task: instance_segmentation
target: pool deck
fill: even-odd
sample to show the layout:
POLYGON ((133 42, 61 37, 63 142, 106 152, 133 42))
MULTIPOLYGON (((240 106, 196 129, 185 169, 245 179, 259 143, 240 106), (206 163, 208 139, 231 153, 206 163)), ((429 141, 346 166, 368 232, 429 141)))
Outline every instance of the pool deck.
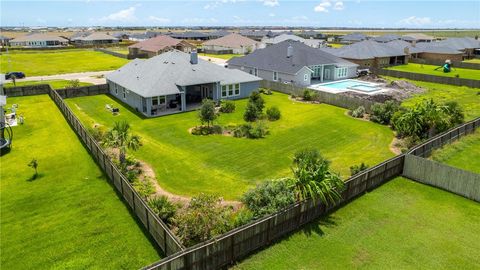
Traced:
POLYGON ((314 90, 318 91, 322 91, 336 94, 338 93, 349 92, 353 92, 370 95, 378 94, 379 93, 386 92, 389 90, 386 88, 382 87, 382 84, 363 81, 355 79, 346 79, 344 80, 332 81, 310 85, 308 88, 314 90), (346 82, 347 81, 357 81, 365 84, 378 86, 381 89, 374 91, 364 91, 346 88, 342 89, 338 89, 330 87, 328 87, 329 84, 336 83, 346 82))

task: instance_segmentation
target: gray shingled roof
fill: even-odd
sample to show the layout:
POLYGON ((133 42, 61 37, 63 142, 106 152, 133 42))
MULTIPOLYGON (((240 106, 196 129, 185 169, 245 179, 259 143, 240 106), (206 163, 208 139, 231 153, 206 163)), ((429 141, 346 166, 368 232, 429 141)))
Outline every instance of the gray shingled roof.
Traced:
POLYGON ((352 34, 348 34, 340 37, 338 38, 342 40, 343 41, 359 41, 366 40, 367 38, 367 36, 362 33, 350 33, 352 34))
POLYGON ((378 42, 388 42, 396 40, 400 40, 402 38, 398 35, 392 34, 384 34, 386 35, 377 36, 372 39, 378 42))
POLYGON ((394 46, 385 45, 385 43, 380 43, 370 40, 365 40, 363 41, 344 46, 340 48, 336 49, 327 49, 327 51, 339 57, 349 59, 371 59, 380 57, 384 57, 401 56, 405 55, 404 49, 399 48, 394 46))
POLYGON ((64 42, 64 43, 68 42, 68 40, 64 38, 57 36, 48 34, 40 33, 31 33, 33 34, 29 34, 22 36, 18 37, 10 41, 11 42, 18 42, 37 41, 53 41, 64 42))
POLYGON ((206 34, 201 32, 190 31, 188 32, 177 33, 173 33, 170 35, 174 38, 183 38, 187 39, 188 38, 192 39, 199 38, 207 38, 210 36, 206 34))
POLYGON ((418 53, 419 52, 433 53, 444 54, 461 54, 463 53, 459 50, 445 45, 440 42, 422 42, 416 44, 415 47, 418 53))
POLYGON ((437 42, 443 46, 450 47, 459 50, 471 49, 480 48, 480 40, 468 37, 464 37, 462 38, 448 38, 444 40, 437 42))
POLYGON ((99 32, 95 32, 85 36, 78 37, 76 38, 71 39, 73 40, 90 41, 101 40, 118 40, 118 39, 114 37, 104 33, 99 32))
POLYGON ((175 50, 167 52, 146 60, 140 59, 136 59, 125 65, 119 69, 107 75, 106 78, 144 97, 150 97, 162 95, 176 94, 180 92, 179 86, 185 86, 209 83, 231 84, 258 81, 262 79, 239 70, 227 69, 219 65, 199 59, 197 64, 190 64, 190 54, 175 50))
POLYGON ((305 39, 301 37, 295 35, 287 34, 281 34, 281 35, 271 38, 264 38, 262 41, 267 44, 275 44, 288 40, 301 42, 311 47, 318 48, 325 41, 318 39, 305 39))
POLYGON ((272 70, 289 74, 296 74, 301 69, 306 66, 330 64, 341 66, 357 66, 355 64, 318 49, 313 48, 297 41, 285 41, 267 47, 263 49, 258 49, 246 56, 233 58, 228 61, 229 64, 240 66, 255 67, 266 70, 272 70), (293 57, 287 57, 287 49, 291 44, 293 51, 293 57))

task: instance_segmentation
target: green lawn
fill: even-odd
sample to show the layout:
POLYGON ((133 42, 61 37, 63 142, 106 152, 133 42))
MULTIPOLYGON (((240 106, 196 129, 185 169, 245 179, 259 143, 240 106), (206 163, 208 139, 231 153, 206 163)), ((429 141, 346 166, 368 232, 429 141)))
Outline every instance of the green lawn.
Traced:
POLYGON ((95 71, 114 70, 126 64, 128 60, 113 56, 100 52, 96 52, 92 50, 54 50, 50 51, 27 51, 23 52, 19 51, 13 51, 8 54, 2 53, 0 57, 0 73, 5 73, 8 71, 22 71, 28 76, 33 76, 48 75, 80 72, 95 71))
POLYGON ((480 59, 479 58, 475 58, 475 59, 464 60, 463 62, 472 63, 480 63, 480 59))
POLYGON ((302 230, 287 237, 270 247, 246 259, 233 269, 383 269, 480 269, 480 235, 477 230, 480 223, 480 204, 448 192, 402 178, 397 178, 366 194, 331 214, 307 225, 302 230))
MULTIPOLYGON (((48 84, 54 89, 60 89, 64 88, 69 85, 69 80, 46 80, 42 81, 18 81, 16 82, 16 86, 36 85, 41 84, 48 84)), ((80 86, 87 86, 92 85, 94 84, 83 82, 79 82, 80 86)), ((8 88, 10 87, 14 87, 14 84, 10 82, 10 83, 5 84, 4 87, 8 88)))
MULTIPOLYGON (((431 98, 438 102, 456 101, 461 105, 465 113, 466 120, 470 120, 480 116, 480 88, 471 88, 464 86, 456 86, 410 80, 401 78, 401 80, 406 80, 426 89, 427 91, 423 93, 415 95, 403 101, 402 105, 407 106, 411 106, 419 102, 423 99, 429 99, 431 98)), ((389 77, 384 77, 389 80, 399 80, 399 78, 389 77)))
MULTIPOLYGON (((228 199, 238 199, 247 189, 264 180, 290 175, 291 158, 296 150, 306 147, 315 147, 333 162, 332 166, 346 178, 349 174, 349 166, 363 162, 373 165, 393 156, 388 147, 393 138, 393 133, 388 127, 352 118, 345 115, 347 110, 328 105, 305 104, 291 101, 287 95, 275 92, 272 96, 265 96, 267 106, 277 105, 282 113, 282 119, 276 122, 269 123, 271 134, 265 138, 257 140, 216 135, 208 136, 196 136, 188 134, 188 129, 200 124, 196 112, 191 112, 149 119, 141 119, 108 96, 104 95, 66 99, 67 103, 86 125, 91 127, 95 122, 110 128, 115 121, 126 120, 131 124, 133 133, 142 136, 143 146, 134 155, 138 158, 152 165, 161 186, 172 193, 190 196, 202 192, 216 193, 228 199), (114 116, 104 108, 107 103, 120 108, 120 115, 114 116)), ((242 117, 247 100, 236 101, 237 109, 234 114, 222 114, 218 121, 224 125, 231 123, 236 124, 243 123, 242 117)))
POLYGON ((56 106, 47 95, 6 99, 9 104, 19 104, 18 112, 25 116, 25 125, 13 127, 14 137, 12 151, 0 158, 0 187, 1 209, 0 231, 1 269, 136 269, 160 259, 160 255, 127 207, 109 184, 67 123, 56 106), (26 166, 35 157, 38 161, 39 178, 31 180, 34 170, 26 166))
POLYGON ((224 59, 224 60, 228 60, 235 57, 241 57, 245 55, 239 54, 210 54, 200 53, 200 56, 204 56, 208 57, 224 59))
POLYGON ((327 43, 333 48, 340 48, 344 46, 344 44, 334 43, 327 43))
POLYGON ((480 70, 469 69, 465 69, 453 67, 452 71, 449 73, 444 73, 442 68, 434 70, 440 66, 428 65, 423 65, 414 63, 410 63, 406 65, 400 65, 387 68, 387 69, 396 70, 407 72, 425 74, 440 76, 450 77, 454 77, 458 74, 460 78, 480 80, 480 70))
POLYGON ((480 174, 480 130, 477 130, 475 133, 462 138, 460 140, 453 143, 445 146, 441 149, 434 151, 432 159, 449 165, 474 172, 480 174))

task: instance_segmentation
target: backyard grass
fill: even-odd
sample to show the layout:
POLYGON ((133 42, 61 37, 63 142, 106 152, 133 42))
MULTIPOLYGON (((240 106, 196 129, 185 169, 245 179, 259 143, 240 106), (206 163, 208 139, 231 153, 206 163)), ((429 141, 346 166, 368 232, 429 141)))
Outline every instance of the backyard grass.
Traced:
POLYGON ((480 132, 478 129, 475 133, 462 138, 458 141, 454 142, 451 144, 447 145, 442 148, 435 151, 432 156, 433 160, 447 164, 451 166, 474 172, 480 174, 480 132))
MULTIPOLYGON (((401 78, 401 80, 406 80, 426 89, 428 90, 423 93, 415 95, 403 101, 402 105, 407 106, 405 107, 411 106, 425 99, 429 99, 431 98, 437 102, 443 103, 449 101, 455 101, 460 104, 464 111, 466 120, 471 120, 480 116, 480 88, 471 88, 464 86, 456 86, 410 80, 401 78)), ((388 77, 384 76, 387 80, 400 80, 400 78, 388 77)))
POLYGON ((472 63, 480 63, 480 59, 479 58, 475 58, 475 59, 464 60, 463 62, 472 63))
POLYGON ((0 158, 1 238, 0 244, 1 254, 1 269, 136 269, 160 259, 160 255, 141 228, 141 224, 137 222, 111 186, 73 132, 54 103, 47 95, 14 98, 8 98, 8 104, 19 104, 18 113, 22 113, 26 119, 24 125, 14 127, 13 150, 0 158), (31 180, 34 170, 26 165, 34 158, 38 159, 38 178, 31 180))
POLYGON ((0 57, 0 73, 5 73, 9 71, 19 71, 23 72, 28 76, 35 76, 94 71, 114 70, 126 64, 128 60, 113 56, 100 52, 96 52, 92 50, 51 50, 47 51, 12 51, 8 54, 2 53, 0 57))
POLYGON ((340 48, 344 46, 344 44, 334 43, 327 43, 333 48, 340 48))
MULTIPOLYGON (((160 185, 168 191, 177 194, 190 196, 202 192, 215 193, 229 199, 237 199, 249 188, 262 181, 291 175, 290 168, 294 152, 305 147, 314 147, 321 151, 332 163, 333 168, 341 173, 344 178, 349 177, 349 166, 363 162, 374 165, 395 155, 388 149, 394 134, 388 127, 352 118, 345 115, 345 109, 323 104, 307 104, 291 101, 287 95, 275 92, 272 96, 264 96, 267 107, 275 105, 281 109, 282 117, 279 121, 268 123, 271 132, 266 138, 258 140, 217 135, 205 136, 196 136, 189 134, 188 129, 200 124, 196 112, 190 112, 150 119, 141 119, 111 97, 104 95, 66 99, 67 103, 86 126, 91 127, 96 123, 111 128, 114 122, 124 120, 128 121, 132 127, 132 133, 141 136, 144 145, 138 151, 133 153, 135 157, 148 163, 153 167, 160 185), (107 103, 120 108, 120 115, 114 116, 104 108, 107 103)), ((247 99, 235 101, 237 107, 236 112, 231 114, 222 114, 217 122, 223 125, 243 123, 243 115, 247 99)))
POLYGON ((450 73, 444 73, 442 68, 434 70, 440 66, 429 65, 425 65, 413 63, 409 63, 405 65, 400 65, 387 68, 388 69, 401 71, 413 73, 426 74, 439 76, 450 77, 454 77, 457 75, 461 78, 477 80, 480 80, 480 70, 468 69, 458 68, 454 67, 450 73))
POLYGON ((211 57, 213 58, 217 58, 221 59, 228 60, 235 57, 241 57, 245 55, 239 54, 210 54, 200 53, 201 56, 211 57))
POLYGON ((480 204, 448 192, 402 178, 397 178, 366 194, 331 214, 307 225, 300 231, 289 236, 272 246, 240 262, 234 269, 390 269, 480 269, 480 235, 477 228, 480 223, 480 204))
MULTIPOLYGON (((54 89, 62 89, 69 85, 70 81, 68 80, 46 80, 42 81, 18 81, 16 82, 16 86, 36 85, 41 84, 48 84, 54 89)), ((12 82, 4 84, 5 89, 6 88, 15 87, 15 86, 12 82)), ((80 87, 81 86, 89 86, 94 84, 83 82, 79 82, 80 87)))

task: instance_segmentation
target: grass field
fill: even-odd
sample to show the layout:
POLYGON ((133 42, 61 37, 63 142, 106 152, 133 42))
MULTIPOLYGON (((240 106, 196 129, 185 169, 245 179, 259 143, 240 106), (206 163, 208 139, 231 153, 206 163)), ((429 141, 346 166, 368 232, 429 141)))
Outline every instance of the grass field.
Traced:
MULTIPOLYGON (((419 102, 423 99, 429 99, 431 98, 437 102, 457 101, 461 105, 464 111, 466 120, 470 120, 480 116, 480 88, 471 88, 463 86, 456 86, 410 80, 401 78, 401 80, 409 81, 428 90, 424 93, 415 95, 404 101, 401 105, 407 106, 411 106, 419 102)), ((384 77, 389 80, 399 80, 399 78, 389 77, 384 77)))
POLYGON ((479 58, 475 58, 475 59, 464 60, 463 62, 472 63, 480 63, 480 59, 479 58))
POLYGON ((366 194, 331 214, 307 225, 302 230, 287 237, 270 247, 246 259, 233 269, 315 269, 480 269, 480 235, 477 228, 480 223, 480 204, 442 190, 401 178, 397 178, 366 194))
POLYGON ((406 65, 400 65, 387 68, 388 69, 401 71, 415 73, 434 75, 439 76, 450 77, 454 77, 458 74, 460 78, 480 80, 480 70, 468 69, 456 68, 454 67, 450 73, 444 73, 442 68, 434 70, 440 66, 428 65, 423 65, 414 63, 410 63, 406 65))
POLYGON ((50 51, 12 51, 8 54, 2 53, 0 57, 0 73, 5 73, 8 71, 19 71, 23 72, 28 76, 34 76, 60 74, 80 72, 112 70, 119 68, 128 62, 128 60, 113 56, 100 52, 96 52, 92 50, 54 50, 50 51))
POLYGON ((344 46, 344 44, 333 43, 329 43, 329 45, 333 48, 340 48, 344 46))
POLYGON ((47 95, 16 98, 8 98, 7 102, 19 104, 18 113, 24 114, 25 124, 14 128, 13 150, 0 158, 1 236, 1 269, 137 269, 159 259, 160 255, 133 216, 108 182, 69 126, 56 106, 47 95), (39 176, 32 181, 33 169, 26 166, 34 158, 38 159, 39 176))
POLYGON ((201 53, 198 55, 208 57, 217 58, 221 59, 228 60, 235 57, 240 57, 244 56, 241 54, 209 54, 201 53))
POLYGON ((453 143, 445 146, 441 149, 434 151, 432 159, 455 167, 474 172, 480 174, 480 130, 477 130, 475 133, 462 138, 460 140, 453 143))
MULTIPOLYGON (((16 82, 16 86, 36 85, 41 84, 48 84, 54 89, 60 89, 64 88, 69 85, 69 81, 67 80, 45 80, 43 81, 18 81, 16 82)), ((79 82, 80 86, 87 86, 92 85, 94 84, 83 82, 79 82)), ((8 83, 3 86, 7 88, 11 87, 14 87, 14 83, 8 83)))
MULTIPOLYGON (((267 106, 277 105, 282 113, 282 119, 276 122, 269 123, 270 133, 266 138, 256 140, 215 135, 209 136, 195 136, 189 134, 188 129, 200 124, 196 112, 190 112, 150 119, 142 119, 108 96, 104 95, 67 99, 66 102, 85 124, 90 127, 96 123, 112 128, 114 121, 126 120, 132 125, 133 133, 142 136, 143 146, 133 155, 153 166, 161 187, 175 194, 192 195, 202 192, 216 193, 228 199, 238 199, 247 189, 264 180, 290 175, 291 158, 296 150, 306 147, 315 147, 331 160, 334 169, 340 172, 346 178, 349 174, 349 166, 363 162, 373 165, 393 156, 388 147, 393 138, 393 132, 387 127, 345 116, 346 110, 334 106, 307 104, 290 101, 287 95, 275 92, 272 96, 264 96, 267 106), (106 103, 120 108, 120 115, 114 116, 104 109, 106 103)), ((237 109, 234 114, 222 114, 218 121, 222 125, 243 123, 242 117, 247 100, 236 101, 237 109)))

